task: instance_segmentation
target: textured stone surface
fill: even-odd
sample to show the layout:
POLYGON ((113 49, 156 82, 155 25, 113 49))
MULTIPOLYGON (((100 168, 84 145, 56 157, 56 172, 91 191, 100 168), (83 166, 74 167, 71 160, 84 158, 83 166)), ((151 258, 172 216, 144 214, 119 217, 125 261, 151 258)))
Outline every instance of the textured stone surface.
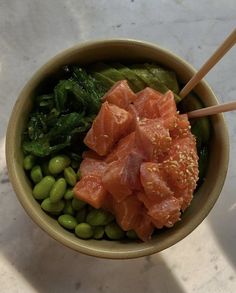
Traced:
MULTIPOLYGON (((45 293, 78 292, 90 293, 97 292, 109 292, 118 293, 135 292, 140 293, 158 292, 173 293, 192 292, 205 293, 236 292, 235 266, 236 262, 236 232, 235 228, 236 216, 236 199, 235 195, 236 167, 236 113, 227 113, 225 117, 228 124, 231 140, 231 153, 230 166, 226 182, 219 200, 207 219, 188 237, 173 247, 159 254, 140 259, 123 261, 101 260, 79 254, 59 244, 38 228, 30 219, 19 204, 8 180, 4 152, 4 139, 9 115, 20 90, 36 69, 58 52, 79 42, 94 39, 116 37, 126 37, 147 40, 161 45, 178 54, 198 68, 217 46, 235 26, 236 5, 234 0, 211 0, 207 1, 179 0, 162 1, 150 0, 114 0, 108 1, 87 0, 39 0, 0 0, 0 174, 0 293, 23 293, 41 292, 45 293)), ((236 95, 235 78, 236 59, 234 49, 210 72, 206 79, 210 84, 221 101, 235 100, 236 95)))

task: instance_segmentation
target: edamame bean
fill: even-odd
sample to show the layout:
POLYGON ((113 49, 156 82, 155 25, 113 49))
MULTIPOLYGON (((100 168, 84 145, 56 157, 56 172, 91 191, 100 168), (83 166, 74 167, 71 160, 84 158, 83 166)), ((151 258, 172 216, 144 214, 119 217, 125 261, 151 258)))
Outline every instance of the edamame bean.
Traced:
POLYGON ((75 234, 80 238, 84 239, 88 239, 93 237, 93 230, 91 226, 87 223, 81 223, 77 225, 75 229, 75 234))
POLYGON ((46 200, 45 198, 41 204, 42 209, 47 212, 50 213, 54 214, 58 214, 61 213, 64 208, 65 204, 66 203, 62 200, 58 201, 59 202, 53 203, 51 202, 50 198, 46 198, 46 200))
POLYGON ((41 200, 46 198, 49 197, 50 191, 55 182, 55 178, 51 176, 45 176, 40 182, 36 184, 33 190, 33 195, 37 200, 41 200))
POLYGON ((128 238, 133 240, 138 239, 138 237, 135 231, 134 230, 130 230, 126 232, 126 235, 128 238))
POLYGON ((35 163, 36 158, 34 158, 36 157, 32 155, 28 155, 24 158, 23 162, 23 166, 25 170, 31 170, 35 163))
POLYGON ((65 202, 65 206, 63 210, 64 215, 65 214, 68 214, 73 216, 75 212, 72 207, 72 205, 71 200, 66 200, 65 202))
POLYGON ((109 212, 104 211, 100 209, 92 209, 94 210, 90 211, 86 218, 86 222, 93 226, 104 226, 111 222, 114 218, 109 212))
POLYGON ((80 222, 81 223, 85 222, 87 214, 87 210, 86 208, 82 208, 82 209, 78 211, 76 215, 76 219, 79 225, 80 222))
POLYGON ((39 165, 34 166, 31 170, 30 175, 30 176, 34 183, 38 183, 42 180, 43 176, 41 168, 39 165))
POLYGON ((70 200, 73 199, 74 195, 73 191, 70 187, 69 189, 67 189, 64 195, 64 197, 66 200, 70 200))
POLYGON ((49 166, 48 166, 50 174, 58 174, 62 172, 65 168, 69 166, 71 161, 69 157, 65 155, 60 155, 53 157, 49 162, 49 166))
POLYGON ((115 223, 112 223, 108 224, 105 228, 105 232, 108 237, 109 238, 113 240, 118 240, 124 238, 125 234, 125 232, 115 223))
POLYGON ((77 222, 75 218, 73 216, 65 214, 66 215, 63 215, 59 216, 58 221, 60 225, 67 229, 71 230, 75 229, 76 225, 77 227, 77 222))
POLYGON ((66 191, 66 182, 64 178, 59 178, 52 187, 50 193, 50 199, 52 203, 58 202, 58 201, 62 199, 66 191))
POLYGON ((77 181, 77 177, 75 171, 72 169, 74 168, 68 167, 64 169, 64 176, 66 180, 66 181, 69 185, 73 186, 75 185, 77 181))
POLYGON ((86 206, 86 203, 84 201, 74 198, 72 200, 72 206, 74 210, 78 211, 82 209, 82 208, 86 206))
POLYGON ((102 239, 104 235, 105 230, 103 226, 96 226, 94 229, 94 234, 93 238, 99 240, 97 239, 102 239))

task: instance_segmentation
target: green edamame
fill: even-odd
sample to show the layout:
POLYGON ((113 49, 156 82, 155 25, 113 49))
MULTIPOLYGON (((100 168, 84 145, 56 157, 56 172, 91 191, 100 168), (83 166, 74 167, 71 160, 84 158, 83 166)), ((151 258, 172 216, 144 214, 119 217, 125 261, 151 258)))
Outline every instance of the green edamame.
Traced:
POLYGON ((75 171, 72 169, 74 168, 68 167, 64 169, 64 176, 66 180, 66 181, 69 185, 73 187, 76 183, 77 181, 77 177, 75 171))
POLYGON ((73 209, 72 205, 71 200, 66 200, 65 203, 65 208, 64 206, 63 212, 64 214, 68 214, 73 216, 75 212, 73 209))
POLYGON ((87 209, 85 208, 87 207, 83 208, 77 212, 76 217, 76 221, 77 219, 78 224, 81 223, 85 222, 87 214, 87 209))
POLYGON ((87 223, 81 223, 77 225, 75 229, 75 234, 80 238, 84 239, 88 239, 93 237, 93 228, 87 223))
POLYGON ((94 209, 90 211, 86 218, 86 222, 93 226, 104 226, 113 221, 114 217, 108 212, 104 211, 100 209, 94 209))
POLYGON ((30 175, 30 176, 34 183, 38 183, 42 180, 43 176, 41 168, 39 165, 34 166, 31 170, 30 175))
POLYGON ((126 235, 128 238, 133 240, 138 239, 138 237, 135 231, 134 230, 130 230, 126 232, 126 235))
POLYGON ((62 172, 65 168, 69 166, 71 161, 69 157, 65 155, 60 155, 53 157, 49 162, 48 169, 49 167, 49 172, 52 174, 58 174, 62 172))
POLYGON ((23 166, 25 170, 31 170, 35 163, 36 158, 34 158, 36 157, 32 155, 28 155, 24 158, 23 162, 23 166))
POLYGON ((63 215, 59 216, 58 221, 61 226, 67 229, 71 230, 75 229, 76 225, 77 227, 77 222, 75 218, 73 216, 65 214, 66 215, 63 215))
POLYGON ((62 199, 66 191, 66 186, 67 186, 66 182, 64 178, 59 178, 52 187, 50 191, 50 199, 52 203, 58 202, 58 201, 62 199))
POLYGON ((62 200, 58 201, 59 202, 53 203, 51 202, 50 198, 46 198, 46 200, 45 198, 41 204, 42 209, 47 212, 50 213, 54 214, 58 214, 61 213, 64 208, 65 204, 66 203, 62 200))
POLYGON ((55 178, 51 176, 45 176, 40 182, 36 184, 33 190, 33 195, 37 200, 41 200, 46 198, 49 197, 50 191, 53 186, 55 182, 55 178))
POLYGON ((86 206, 86 203, 84 201, 74 198, 72 200, 72 206, 74 210, 78 211, 82 209, 82 208, 86 206))
POLYGON ((102 226, 96 226, 94 229, 94 234, 93 238, 99 240, 97 239, 102 239, 104 235, 105 231, 105 228, 102 226))
POLYGON ((118 240, 124 238, 125 234, 125 232, 115 223, 112 223, 108 224, 105 228, 105 232, 108 237, 109 238, 113 240, 118 240))
POLYGON ((70 187, 69 189, 67 189, 64 195, 64 197, 66 200, 70 200, 73 199, 74 195, 73 191, 70 187))

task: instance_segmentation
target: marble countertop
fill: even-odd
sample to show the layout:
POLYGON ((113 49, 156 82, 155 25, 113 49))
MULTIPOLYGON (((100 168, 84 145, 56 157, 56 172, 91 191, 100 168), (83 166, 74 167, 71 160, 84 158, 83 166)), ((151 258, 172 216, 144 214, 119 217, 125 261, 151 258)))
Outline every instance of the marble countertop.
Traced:
MULTIPOLYGON (((18 202, 7 177, 4 149, 5 134, 9 116, 20 90, 36 69, 58 52, 79 42, 98 38, 125 37, 147 40, 168 48, 188 61, 198 68, 233 29, 235 25, 236 15, 235 0, 201 0, 197 1, 191 0, 148 1, 134 0, 87 0, 40 0, 0 0, 0 181, 0 293, 37 292, 52 293, 69 292, 100 293, 153 292, 178 293, 191 292, 206 293, 225 293, 236 292, 236 232, 235 228, 236 218, 236 113, 227 113, 225 116, 229 129, 231 141, 230 165, 226 181, 219 200, 207 218, 193 233, 177 244, 161 253, 148 257, 132 260, 119 261, 98 259, 77 253, 63 246, 52 239, 32 222, 18 202)), ((233 100, 236 96, 235 76, 236 60, 236 52, 233 48, 209 74, 206 79, 222 102, 233 100)))

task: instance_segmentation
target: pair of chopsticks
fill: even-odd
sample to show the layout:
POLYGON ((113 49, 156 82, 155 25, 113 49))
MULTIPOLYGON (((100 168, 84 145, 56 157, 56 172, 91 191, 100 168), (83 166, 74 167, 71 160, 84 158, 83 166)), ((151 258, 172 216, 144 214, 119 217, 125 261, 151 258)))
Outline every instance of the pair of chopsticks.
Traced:
MULTIPOLYGON (((189 81, 180 92, 180 94, 179 94, 182 99, 186 97, 190 92, 201 80, 219 60, 236 44, 236 29, 233 30, 233 31, 219 47, 200 69, 189 81)), ((193 111, 187 113, 188 117, 190 118, 194 118, 212 115, 224 112, 236 110, 236 101, 232 102, 214 106, 208 107, 193 111)))

